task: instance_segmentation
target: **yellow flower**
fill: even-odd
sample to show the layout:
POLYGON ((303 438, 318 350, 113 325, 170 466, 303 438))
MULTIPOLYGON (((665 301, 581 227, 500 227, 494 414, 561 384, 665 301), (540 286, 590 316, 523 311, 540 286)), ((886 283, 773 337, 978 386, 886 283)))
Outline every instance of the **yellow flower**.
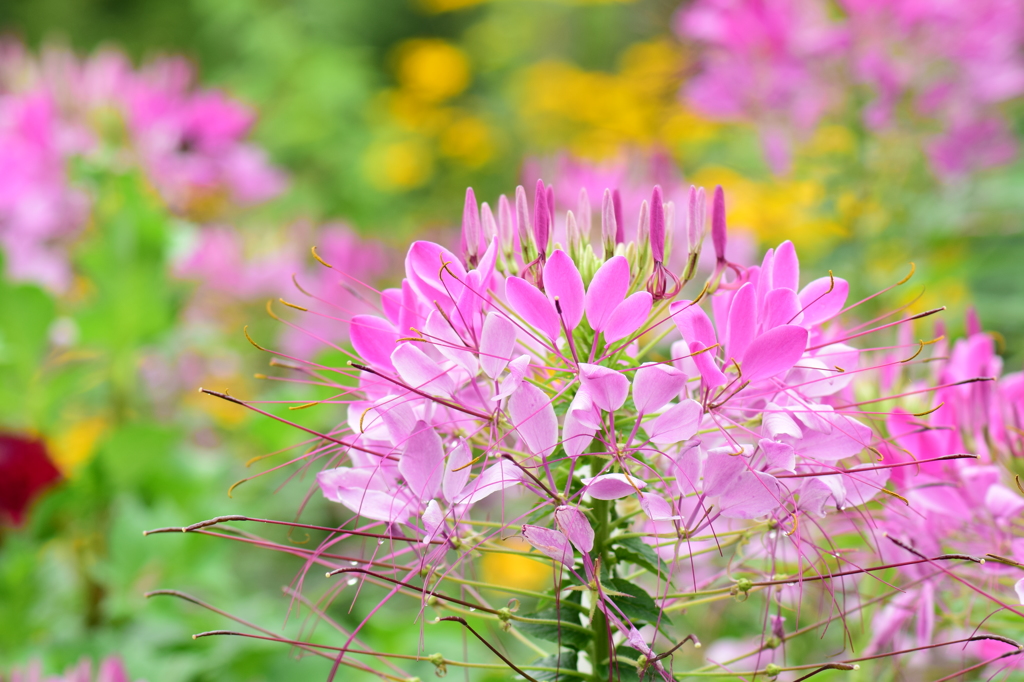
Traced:
POLYGON ((470 70, 469 61, 465 53, 457 47, 440 39, 412 39, 403 42, 395 49, 396 65, 396 78, 401 88, 428 102, 439 102, 450 98, 463 92, 470 82, 470 70))
POLYGON ((65 477, 71 478, 85 464, 89 461, 96 450, 99 441, 109 426, 105 419, 98 417, 92 417, 75 422, 66 430, 50 440, 48 448, 55 463, 65 477))
POLYGON ((460 161, 470 168, 475 168, 484 164, 493 157, 495 150, 494 140, 490 127, 480 118, 469 115, 464 115, 456 118, 443 132, 440 138, 440 152, 444 155, 460 161))
MULTIPOLYGON (((481 564, 483 582, 530 590, 542 589, 550 584, 552 577, 550 562, 529 558, 523 555, 488 552, 484 555, 481 564)), ((527 552, 531 550, 531 546, 523 540, 511 538, 501 544, 509 550, 527 552)))
POLYGON ((364 159, 364 163, 368 178, 379 189, 390 191, 408 190, 423 185, 433 174, 433 160, 431 152, 422 141, 415 139, 375 144, 368 150, 364 159))

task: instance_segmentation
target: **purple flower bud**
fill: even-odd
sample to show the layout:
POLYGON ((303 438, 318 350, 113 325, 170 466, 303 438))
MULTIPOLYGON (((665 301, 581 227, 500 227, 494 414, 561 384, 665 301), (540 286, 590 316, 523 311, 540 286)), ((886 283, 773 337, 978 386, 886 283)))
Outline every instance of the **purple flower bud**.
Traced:
POLYGON ((472 188, 467 188, 465 199, 462 223, 461 241, 460 245, 464 260, 473 267, 476 263, 480 245, 481 231, 479 212, 477 202, 472 188))
POLYGON ((539 253, 542 257, 546 255, 550 234, 551 217, 550 210, 548 206, 548 192, 543 181, 538 179, 535 192, 534 215, 534 238, 539 253))
POLYGON ((481 232, 483 241, 483 245, 485 249, 490 246, 491 243, 495 238, 497 234, 497 226, 494 214, 487 202, 482 202, 481 207, 481 232))
POLYGON ((716 256, 718 262, 725 262, 726 241, 727 234, 724 191, 720 185, 715 188, 712 211, 712 223, 711 234, 716 256))
POLYGON ((624 225, 624 218, 621 197, 617 188, 612 193, 616 230, 615 236, 616 244, 625 244, 624 225))
POLYGON ((650 235, 652 256, 655 263, 664 263, 666 224, 664 206, 661 187, 656 185, 653 190, 650 209, 650 235))
POLYGON ((616 236, 618 232, 612 193, 609 189, 605 189, 602 201, 601 223, 602 237, 602 242, 604 249, 605 258, 611 258, 614 254, 616 243, 616 236))
POLYGON ((687 249, 690 254, 696 253, 699 249, 704 237, 705 223, 705 192, 703 187, 699 188, 691 185, 688 196, 687 237, 687 249))
POLYGON ((578 200, 577 211, 577 218, 578 224, 584 236, 589 240, 592 228, 592 219, 591 214, 592 208, 586 188, 581 188, 578 200))
POLYGON ((650 209, 647 201, 643 201, 641 205, 638 224, 637 241, 637 246, 643 254, 645 247, 649 245, 651 232, 650 209))
POLYGON ((521 185, 516 187, 515 204, 515 213, 517 229, 524 260, 530 260, 526 257, 532 250, 534 243, 534 235, 532 230, 528 204, 524 188, 521 185))
POLYGON ((549 225, 553 225, 555 221, 555 201, 553 185, 547 185, 546 200, 550 220, 549 225))
POLYGON ((566 230, 569 253, 574 256, 578 253, 582 243, 582 233, 574 215, 572 211, 568 211, 566 217, 566 230))
POLYGON ((583 554, 589 554, 593 549, 595 537, 595 533, 586 517, 578 508, 566 505, 557 507, 554 513, 555 522, 561 532, 565 534, 572 545, 583 554))
POLYGON ((498 234, 503 253, 511 254, 514 248, 515 234, 515 228, 512 210, 509 200, 503 193, 499 198, 498 209, 498 234))

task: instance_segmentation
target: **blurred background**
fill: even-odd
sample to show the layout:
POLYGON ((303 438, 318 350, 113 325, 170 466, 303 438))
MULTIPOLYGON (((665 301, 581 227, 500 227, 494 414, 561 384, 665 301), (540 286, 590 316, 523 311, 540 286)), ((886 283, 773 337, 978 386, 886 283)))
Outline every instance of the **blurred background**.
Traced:
MULTIPOLYGON (((1001 339, 1010 370, 1024 360, 1024 175, 1018 144, 1024 133, 1024 3, 1018 0, 926 4, 915 0, 634 0, 392 0, 6 0, 0 6, 0 664, 0 673, 35 662, 50 673, 117 654, 134 680, 321 680, 329 667, 268 642, 191 640, 191 633, 230 625, 216 615, 179 601, 143 598, 148 589, 179 587, 239 617, 277 628, 289 607, 280 590, 298 571, 293 561, 206 538, 140 533, 226 514, 292 518, 312 480, 281 488, 290 472, 269 472, 228 493, 229 486, 281 463, 299 439, 293 429, 196 392, 202 386, 261 401, 293 421, 327 427, 343 415, 288 411, 282 401, 316 399, 315 388, 260 379, 267 360, 243 336, 297 357, 336 361, 347 339, 342 317, 368 304, 308 254, 312 244, 336 268, 381 288, 400 281, 405 243, 419 235, 456 246, 465 187, 488 203, 541 175, 560 190, 558 210, 572 209, 581 184, 596 198, 606 185, 645 195, 651 184, 725 186, 735 259, 788 238, 797 243, 805 274, 841 273, 861 297, 898 281, 917 263, 905 300, 914 312, 946 304, 945 333, 958 334, 970 309, 1001 339), (278 297, 324 314, 298 317, 278 297)), ((419 626, 371 634, 394 639, 391 650, 416 649, 419 626)), ((329 524, 336 512, 316 497, 306 516, 329 524)))

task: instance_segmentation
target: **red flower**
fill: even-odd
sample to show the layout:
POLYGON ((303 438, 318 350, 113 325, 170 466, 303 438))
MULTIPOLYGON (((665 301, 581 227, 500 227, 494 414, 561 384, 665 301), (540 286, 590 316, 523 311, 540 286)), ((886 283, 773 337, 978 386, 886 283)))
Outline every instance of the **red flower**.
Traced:
POLYGON ((0 434, 0 517, 8 515, 15 527, 22 523, 26 510, 35 497, 59 479, 62 475, 49 458, 43 441, 9 434, 0 434))

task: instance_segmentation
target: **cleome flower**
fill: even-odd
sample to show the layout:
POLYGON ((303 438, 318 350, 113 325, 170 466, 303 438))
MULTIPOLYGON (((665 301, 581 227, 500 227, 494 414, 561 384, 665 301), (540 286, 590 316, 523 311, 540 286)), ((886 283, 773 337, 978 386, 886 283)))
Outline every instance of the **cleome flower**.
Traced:
MULTIPOLYGON (((381 599, 354 628, 342 629, 345 645, 318 653, 365 672, 382 660, 431 662, 440 675, 450 666, 506 667, 528 680, 540 673, 603 681, 633 669, 644 679, 685 679, 686 671, 773 677, 787 670, 851 670, 862 661, 907 653, 886 649, 862 658, 789 661, 787 652, 767 654, 795 636, 826 636, 831 621, 898 602, 868 599, 876 571, 948 561, 938 543, 915 549, 898 535, 919 521, 894 522, 927 508, 930 498, 901 493, 914 467, 951 467, 966 476, 978 456, 942 449, 908 455, 899 424, 946 413, 922 402, 977 378, 917 379, 926 343, 901 334, 896 346, 860 346, 867 339, 906 328, 939 309, 860 325, 847 321, 849 284, 831 273, 801 285, 800 260, 789 241, 767 252, 759 266, 741 267, 728 260, 724 193, 716 188, 706 217, 704 190, 689 188, 685 210, 677 210, 656 186, 636 216, 636 239, 627 241, 611 189, 601 197, 599 244, 593 244, 587 193, 565 217, 566 245, 553 240, 554 188, 538 181, 531 204, 521 186, 512 200, 500 196, 496 212, 466 192, 460 254, 424 240, 409 247, 401 286, 379 292, 379 311, 350 317, 351 359, 346 368, 326 367, 281 354, 273 363, 336 391, 333 398, 296 407, 343 405, 347 416, 328 434, 300 427, 313 437, 300 461, 318 466, 317 488, 347 519, 338 526, 284 523, 328 534, 317 549, 300 548, 247 534, 227 535, 283 551, 349 579, 330 592, 328 601, 355 584, 383 588, 381 599), (440 622, 456 622, 501 663, 353 648, 368 622, 388 601, 413 597, 440 622), (704 610, 727 607, 733 619, 764 624, 758 646, 734 659, 749 669, 710 659, 700 668, 693 650, 718 632, 704 610), (543 593, 477 580, 476 559, 488 553, 525 555, 551 573, 551 588, 543 593), (675 270, 663 256, 673 238, 686 244, 687 260, 675 270), (699 286, 697 262, 705 242, 714 248, 714 265, 699 286), (490 603, 502 591, 515 597, 504 609, 490 603), (523 539, 533 551, 514 550, 505 539, 523 539), (357 549, 368 537, 378 540, 369 552, 357 549)), ((1014 523, 1024 503, 1003 484, 992 495, 1004 525, 1014 523)), ((183 530, 196 532, 246 516, 200 522, 183 530)), ((934 593, 952 578, 932 572, 934 593)), ((955 363, 945 372, 971 373, 971 363, 955 363)), ((269 415, 251 402, 207 391, 269 415)), ((993 486, 1004 474, 996 469, 984 481, 993 486)), ((903 622, 889 610, 882 624, 903 622)), ((1006 601, 982 591, 996 606, 1006 601)))

